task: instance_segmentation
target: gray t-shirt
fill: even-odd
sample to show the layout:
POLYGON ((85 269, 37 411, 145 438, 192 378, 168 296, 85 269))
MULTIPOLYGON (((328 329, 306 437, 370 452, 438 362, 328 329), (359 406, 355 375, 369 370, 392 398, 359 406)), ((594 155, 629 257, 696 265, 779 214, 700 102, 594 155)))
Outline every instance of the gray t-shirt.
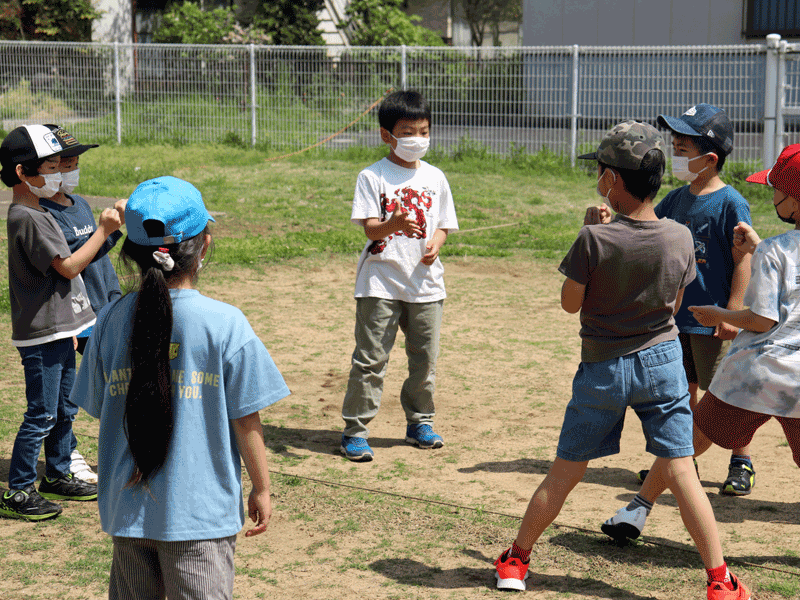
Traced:
POLYGON ((587 286, 580 314, 583 362, 600 362, 642 350, 661 342, 676 339, 678 332, 673 316, 677 293, 695 278, 694 247, 691 233, 685 226, 666 218, 655 221, 641 221, 618 215, 611 223, 584 226, 559 267, 559 271, 573 281, 587 286))
POLYGON ((12 204, 9 208, 7 222, 8 247, 9 291, 12 319, 12 343, 18 347, 36 345, 73 336, 94 323, 95 319, 81 276, 70 280, 60 275, 51 265, 55 257, 67 258, 72 254, 60 228, 50 213, 19 204, 12 204))

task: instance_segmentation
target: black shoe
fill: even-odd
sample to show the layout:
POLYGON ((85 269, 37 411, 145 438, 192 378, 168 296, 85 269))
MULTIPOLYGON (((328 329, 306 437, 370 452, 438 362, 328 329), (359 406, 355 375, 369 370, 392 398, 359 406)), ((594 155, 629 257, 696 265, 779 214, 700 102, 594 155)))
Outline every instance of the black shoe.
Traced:
MULTIPOLYGON (((649 472, 649 469, 645 470, 641 470, 636 474, 637 481, 640 485, 643 484, 649 472)), ((696 459, 693 459, 693 461, 699 480, 699 467, 696 459)))
POLYGON ((0 515, 31 521, 39 521, 57 517, 62 511, 62 507, 43 498, 36 490, 35 485, 32 484, 23 490, 7 490, 0 497, 0 515))
POLYGON ((97 499, 98 494, 97 489, 97 484, 92 484, 76 478, 71 472, 56 479, 51 479, 46 477, 40 482, 39 489, 39 493, 45 498, 55 500, 68 500, 87 501, 97 499))
POLYGON ((736 461, 730 463, 728 477, 722 485, 720 492, 721 494, 739 496, 750 494, 755 483, 755 472, 753 468, 745 463, 736 461))

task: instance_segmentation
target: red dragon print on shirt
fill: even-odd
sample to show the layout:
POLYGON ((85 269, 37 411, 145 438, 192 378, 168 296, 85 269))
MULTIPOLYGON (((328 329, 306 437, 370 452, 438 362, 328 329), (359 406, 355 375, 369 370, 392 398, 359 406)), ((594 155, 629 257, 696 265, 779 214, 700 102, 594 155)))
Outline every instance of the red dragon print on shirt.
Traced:
MULTIPOLYGON (((381 192, 381 220, 384 221, 396 210, 397 202, 400 202, 402 208, 405 212, 414 214, 417 223, 421 230, 420 234, 413 236, 418 239, 425 239, 427 235, 427 228, 426 211, 431 208, 432 202, 430 191, 426 190, 419 192, 409 187, 405 187, 394 191, 395 199, 389 200, 385 194, 381 192)), ((384 239, 374 241, 369 247, 369 253, 374 255, 382 253, 388 242, 396 237, 407 235, 400 231, 398 231, 384 239)))

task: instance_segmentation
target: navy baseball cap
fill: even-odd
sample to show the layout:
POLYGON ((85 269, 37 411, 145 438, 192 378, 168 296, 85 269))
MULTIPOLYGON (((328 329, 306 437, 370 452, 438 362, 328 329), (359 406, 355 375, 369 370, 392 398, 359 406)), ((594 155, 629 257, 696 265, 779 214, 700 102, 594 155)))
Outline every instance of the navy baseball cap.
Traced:
POLYGON ((710 141, 726 156, 733 150, 733 126, 727 115, 722 109, 706 103, 702 103, 689 108, 681 117, 677 118, 664 115, 659 115, 657 120, 659 125, 669 129, 675 133, 693 137, 704 137, 710 141))
POLYGON ((48 124, 45 126, 57 134, 66 146, 65 150, 59 156, 66 157, 71 157, 78 156, 90 149, 98 147, 98 144, 80 144, 73 135, 60 126, 52 124, 48 124))
POLYGON ((137 245, 146 246, 160 246, 179 243, 201 233, 209 221, 215 221, 204 205, 201 194, 197 188, 188 182, 172 176, 163 176, 140 183, 126 202, 125 221, 128 238, 137 245), (164 236, 150 236, 145 226, 147 222, 163 223, 164 236))

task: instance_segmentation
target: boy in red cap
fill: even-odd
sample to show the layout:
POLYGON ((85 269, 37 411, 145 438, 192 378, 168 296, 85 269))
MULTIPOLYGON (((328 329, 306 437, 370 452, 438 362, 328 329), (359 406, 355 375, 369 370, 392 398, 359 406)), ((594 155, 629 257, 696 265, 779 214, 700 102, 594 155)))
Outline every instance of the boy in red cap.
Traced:
MULTIPOLYGON (((699 323, 712 327, 724 322, 741 329, 718 368, 708 390, 694 410, 694 423, 706 438, 694 436, 695 457, 702 454, 714 443, 726 449, 747 446, 756 430, 774 417, 782 427, 796 464, 800 467, 800 363, 796 359, 800 338, 800 190, 800 143, 784 148, 772 169, 752 174, 746 181, 771 186, 774 190, 773 202, 778 218, 795 226, 791 231, 761 241, 749 224, 739 222, 734 231, 734 242, 740 250, 753 254, 751 276, 744 298, 745 310, 729 310, 715 306, 689 306, 699 323)), ((606 531, 610 519, 604 526, 604 531, 613 537, 638 537, 645 522, 643 511, 639 519, 625 518, 625 522, 636 523, 636 529, 606 531)), ((659 478, 650 482, 657 496, 666 489, 666 484, 659 478)), ((623 507, 617 515, 631 508, 623 507)))

